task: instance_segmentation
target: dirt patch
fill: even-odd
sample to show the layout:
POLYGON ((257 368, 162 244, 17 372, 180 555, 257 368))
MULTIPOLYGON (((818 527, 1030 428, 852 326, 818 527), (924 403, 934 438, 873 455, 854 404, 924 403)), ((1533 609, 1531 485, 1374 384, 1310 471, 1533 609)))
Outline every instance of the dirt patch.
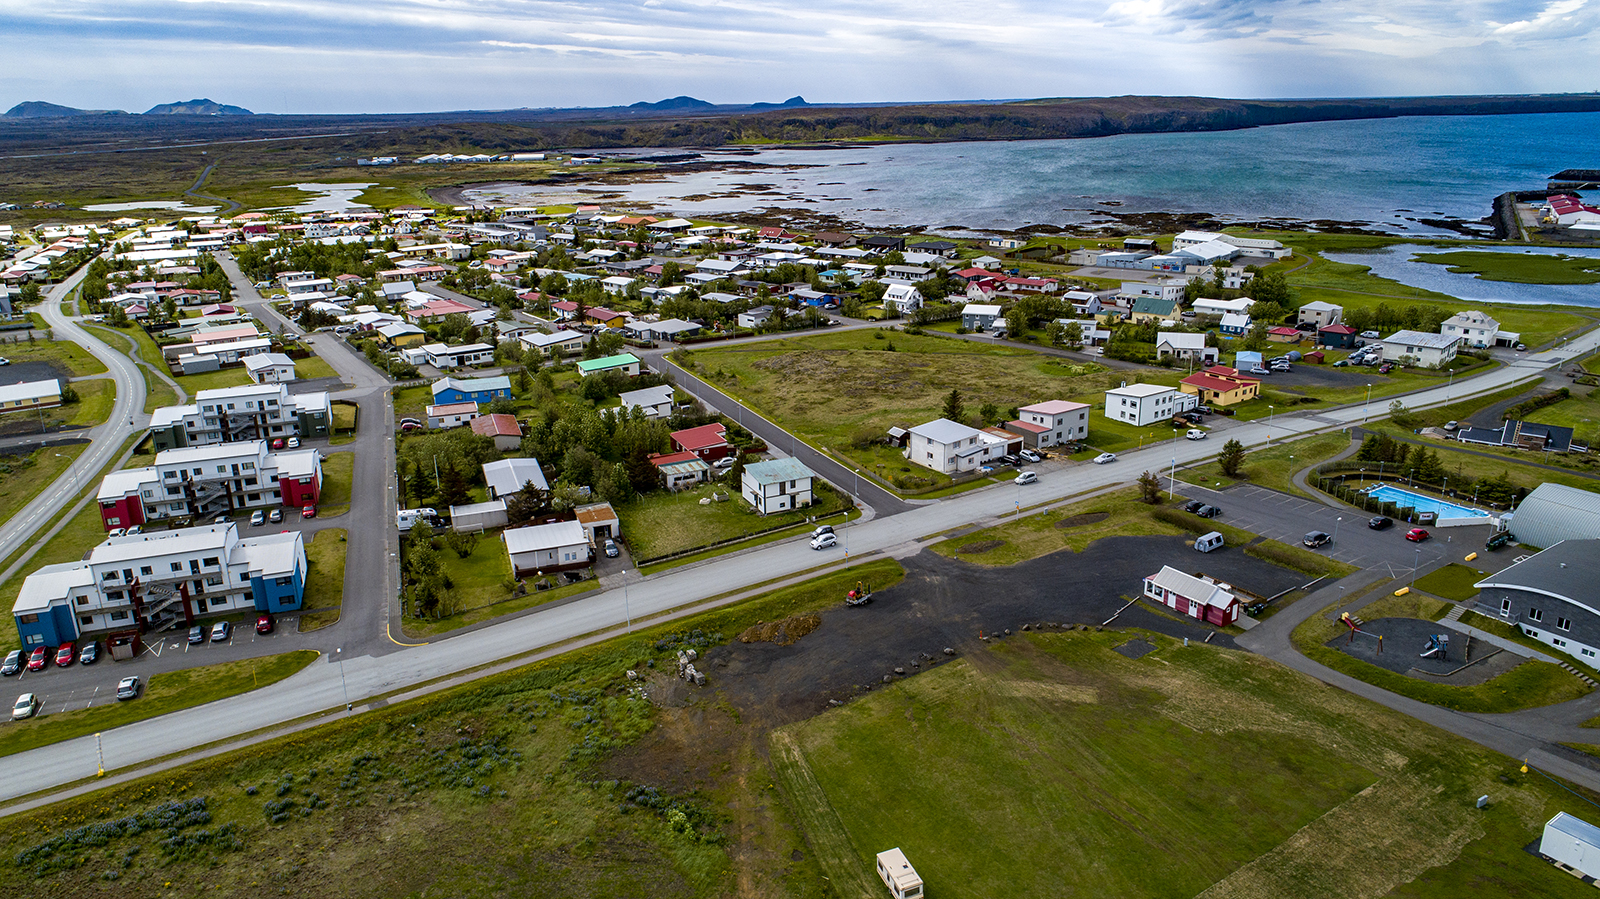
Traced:
POLYGON ((981 554, 1004 546, 1006 542, 999 540, 991 540, 987 541, 979 541, 971 543, 959 547, 954 551, 959 554, 981 554))
POLYGON ((1110 512, 1089 512, 1065 517, 1055 523, 1056 528, 1065 529, 1090 525, 1106 520, 1109 516, 1110 512))
POLYGON ((774 622, 764 622, 748 628, 737 637, 741 643, 771 642, 782 646, 791 645, 803 637, 817 629, 821 623, 821 616, 814 614, 793 616, 774 622))

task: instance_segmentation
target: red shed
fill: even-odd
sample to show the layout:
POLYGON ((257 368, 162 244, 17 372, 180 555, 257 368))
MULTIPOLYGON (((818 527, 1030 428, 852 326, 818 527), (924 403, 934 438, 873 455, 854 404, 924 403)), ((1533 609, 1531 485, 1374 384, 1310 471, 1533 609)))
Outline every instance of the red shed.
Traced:
POLYGON ((715 461, 731 454, 732 449, 727 442, 725 427, 718 422, 693 428, 672 432, 670 436, 674 447, 681 452, 689 452, 706 461, 715 461))
POLYGON ((1230 591, 1229 585, 1218 582, 1209 577, 1189 575, 1165 565, 1161 571, 1145 578, 1143 595, 1167 606, 1180 614, 1218 626, 1224 626, 1236 623, 1241 612, 1241 603, 1230 591))

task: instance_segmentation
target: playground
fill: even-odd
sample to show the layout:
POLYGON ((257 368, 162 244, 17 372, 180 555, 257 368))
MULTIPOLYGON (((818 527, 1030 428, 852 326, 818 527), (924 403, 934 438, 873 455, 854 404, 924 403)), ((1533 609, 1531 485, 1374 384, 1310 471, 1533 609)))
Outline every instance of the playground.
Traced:
POLYGON ((1475 640, 1441 622, 1411 618, 1384 618, 1368 622, 1342 618, 1346 631, 1324 644, 1366 662, 1406 676, 1435 683, 1466 686, 1481 684, 1515 667, 1525 660, 1483 641, 1475 640))

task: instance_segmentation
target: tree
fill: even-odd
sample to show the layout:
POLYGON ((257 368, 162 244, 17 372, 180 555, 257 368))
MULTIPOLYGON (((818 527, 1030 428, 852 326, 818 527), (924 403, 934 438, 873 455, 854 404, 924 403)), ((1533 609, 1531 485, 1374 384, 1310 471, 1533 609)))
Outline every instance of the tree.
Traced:
POLYGON ((469 497, 467 481, 452 463, 442 467, 440 471, 440 479, 441 485, 440 498, 441 503, 447 506, 465 505, 469 497))
POLYGON ((1250 281, 1249 294, 1259 303, 1270 303, 1287 310, 1294 306, 1290 287, 1286 277, 1282 272, 1275 271, 1258 274, 1250 281))
POLYGON ((1081 325, 1077 321, 1072 321, 1062 327, 1061 336, 1061 343, 1068 346, 1077 347, 1081 346, 1083 342, 1083 330, 1081 325))
POLYGON ((955 422, 965 422, 966 412, 963 399, 958 389, 953 388, 945 399, 942 412, 942 417, 955 422))
POLYGON ((985 423, 991 423, 997 421, 999 417, 1000 411, 995 403, 986 401, 980 409, 980 416, 985 423))
POLYGON ((1230 439, 1224 444, 1219 459, 1219 464, 1223 473, 1232 479, 1238 477, 1245 458, 1245 450, 1243 444, 1238 439, 1230 439))
POLYGON ((1140 489, 1142 501, 1148 504, 1156 504, 1160 502, 1161 489, 1158 477, 1147 469, 1138 477, 1138 485, 1140 489))
POLYGON ((481 533, 466 533, 459 531, 453 530, 445 534, 443 539, 446 546, 461 559, 465 559, 472 555, 481 538, 481 533))
POLYGON ((1416 424, 1416 418, 1401 400, 1397 399, 1391 402, 1389 409, 1391 420, 1396 424, 1407 429, 1414 429, 1416 424))
POLYGON ((551 507, 551 498, 550 493, 529 481, 516 493, 506 499, 507 513, 508 520, 512 523, 519 523, 531 520, 551 507))
POLYGON ((669 261, 663 264, 661 273, 658 284, 663 287, 671 286, 677 283, 681 276, 681 270, 679 264, 675 261, 669 261))
POLYGON ((1249 351, 1260 351, 1265 349, 1268 343, 1267 334, 1269 323, 1265 320, 1256 320, 1252 325, 1249 331, 1239 342, 1239 349, 1249 351))

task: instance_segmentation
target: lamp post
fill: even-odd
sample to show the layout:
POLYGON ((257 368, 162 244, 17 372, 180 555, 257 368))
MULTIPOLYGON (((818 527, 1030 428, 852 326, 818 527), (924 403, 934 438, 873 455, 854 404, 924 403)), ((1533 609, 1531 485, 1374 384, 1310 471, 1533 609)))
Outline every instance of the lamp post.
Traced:
POLYGON ((1368 409, 1370 402, 1370 395, 1372 386, 1370 383, 1366 385, 1367 390, 1366 394, 1366 398, 1363 405, 1363 416, 1362 420, 1364 424, 1368 419, 1368 409))
POLYGON ((1275 410, 1274 406, 1269 404, 1269 442, 1273 439, 1272 429, 1273 421, 1275 414, 1275 410))
POLYGON ((1414 586, 1420 564, 1420 543, 1416 546, 1413 571, 1411 581, 1411 585, 1414 586))
POLYGON ((346 702, 347 712, 352 710, 353 706, 349 699, 348 691, 348 687, 343 666, 342 653, 342 646, 336 649, 336 658, 338 662, 342 688, 344 697, 346 702))
POLYGON ((1414 487, 1414 473, 1415 469, 1413 468, 1408 470, 1408 487, 1414 487))
POLYGON ((1449 378, 1447 382, 1447 402, 1450 398, 1453 385, 1453 376, 1454 372, 1452 368, 1449 374, 1449 378))
POLYGON ((1342 522, 1342 516, 1338 516, 1336 519, 1335 530, 1333 534, 1332 542, 1337 545, 1337 538, 1340 522, 1342 522))
POLYGON ((627 630, 631 634, 631 607, 629 595, 629 582, 628 578, 629 572, 628 568, 625 566, 621 574, 623 579, 624 593, 625 615, 627 623, 627 630))

